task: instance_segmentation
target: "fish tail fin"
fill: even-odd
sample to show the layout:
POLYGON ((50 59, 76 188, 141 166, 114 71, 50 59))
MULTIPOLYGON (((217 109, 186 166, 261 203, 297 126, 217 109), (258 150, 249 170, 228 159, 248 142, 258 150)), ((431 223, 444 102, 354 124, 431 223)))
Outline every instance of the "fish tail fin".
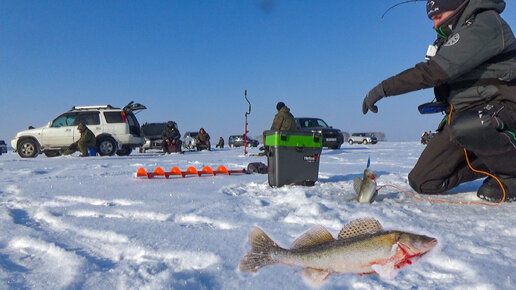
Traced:
POLYGON ((267 265, 276 263, 276 261, 272 259, 271 254, 274 250, 278 249, 279 247, 264 231, 257 227, 253 227, 249 234, 249 242, 252 248, 241 260, 239 266, 239 270, 245 272, 257 272, 261 268, 267 265))

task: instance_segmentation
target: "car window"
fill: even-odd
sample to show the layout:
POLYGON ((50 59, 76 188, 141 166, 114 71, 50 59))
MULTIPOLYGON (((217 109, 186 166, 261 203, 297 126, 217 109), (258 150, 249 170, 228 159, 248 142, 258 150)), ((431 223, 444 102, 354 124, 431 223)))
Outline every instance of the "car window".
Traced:
POLYGON ((317 125, 315 126, 324 127, 330 127, 321 119, 317 119, 317 125))
POLYGON ((104 115, 107 123, 124 123, 124 119, 121 112, 116 111, 114 112, 104 112, 104 115))
POLYGON ((56 128, 62 127, 65 126, 72 126, 74 123, 76 114, 74 113, 67 113, 60 116, 53 121, 51 127, 56 128))
POLYGON ((86 125, 96 125, 100 124, 99 112, 80 112, 82 113, 78 113, 75 119, 73 124, 76 125, 82 123, 86 125))
POLYGON ((139 125, 134 114, 130 113, 128 114, 127 115, 127 119, 129 126, 139 126, 139 125))
POLYGON ((297 118, 296 123, 298 126, 298 127, 302 127, 303 128, 308 127, 309 122, 308 121, 307 119, 298 119, 297 118))

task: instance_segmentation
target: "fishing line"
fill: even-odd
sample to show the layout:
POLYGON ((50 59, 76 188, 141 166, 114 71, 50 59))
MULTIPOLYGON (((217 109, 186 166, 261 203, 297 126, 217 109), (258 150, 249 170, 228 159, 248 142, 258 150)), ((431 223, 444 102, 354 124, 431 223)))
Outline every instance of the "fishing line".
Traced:
POLYGON ((407 3, 414 2, 414 3, 419 2, 423 2, 420 0, 410 0, 406 1, 403 1, 396 4, 390 7, 382 14, 381 19, 383 19, 386 14, 391 10, 396 7, 407 3))

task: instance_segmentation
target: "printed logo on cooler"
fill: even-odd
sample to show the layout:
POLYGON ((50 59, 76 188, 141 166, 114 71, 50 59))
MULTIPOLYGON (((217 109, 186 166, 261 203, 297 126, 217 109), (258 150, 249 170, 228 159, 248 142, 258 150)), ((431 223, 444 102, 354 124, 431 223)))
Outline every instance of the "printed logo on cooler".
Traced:
POLYGON ((317 154, 313 155, 305 156, 303 158, 304 161, 309 162, 317 162, 319 158, 319 155, 317 154))

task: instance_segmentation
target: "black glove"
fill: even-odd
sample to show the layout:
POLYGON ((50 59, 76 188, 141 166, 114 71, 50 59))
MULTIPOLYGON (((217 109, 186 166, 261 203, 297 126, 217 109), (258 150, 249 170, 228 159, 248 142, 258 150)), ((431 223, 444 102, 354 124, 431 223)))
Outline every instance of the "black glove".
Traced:
POLYGON ((363 114, 366 114, 369 110, 374 113, 378 113, 378 107, 374 104, 384 97, 386 97, 382 84, 381 83, 378 85, 369 92, 364 99, 362 107, 363 114))

